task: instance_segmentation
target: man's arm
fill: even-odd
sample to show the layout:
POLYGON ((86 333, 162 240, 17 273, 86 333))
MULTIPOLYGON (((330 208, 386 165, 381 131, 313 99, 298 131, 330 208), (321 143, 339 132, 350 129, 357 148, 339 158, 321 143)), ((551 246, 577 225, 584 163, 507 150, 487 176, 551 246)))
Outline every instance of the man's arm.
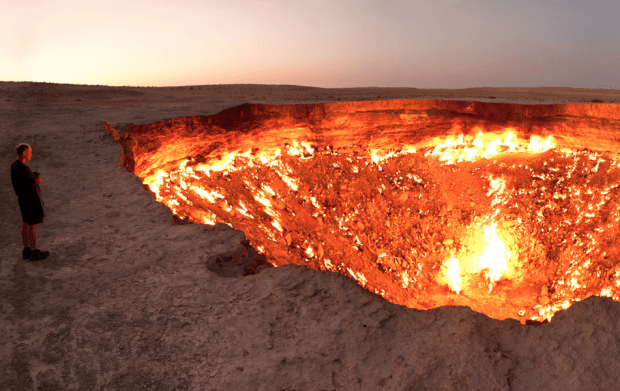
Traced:
POLYGON ((34 183, 36 184, 34 185, 39 185, 41 182, 41 176, 39 172, 34 172, 33 174, 35 178, 34 183))
POLYGON ((21 162, 16 161, 16 162, 11 168, 11 178, 15 192, 19 196, 23 195, 28 192, 31 187, 36 184, 37 179, 33 172, 26 166, 23 163, 17 164, 21 162))
MULTIPOLYGON (((33 183, 36 181, 37 177, 31 170, 28 166, 24 165, 24 170, 23 172, 28 179, 33 183)), ((26 180, 25 177, 24 180, 26 180)))
POLYGON ((32 189, 41 182, 41 178, 34 174, 29 167, 23 164, 23 170, 19 170, 21 171, 18 181, 22 184, 20 186, 23 190, 23 194, 32 192, 32 189))

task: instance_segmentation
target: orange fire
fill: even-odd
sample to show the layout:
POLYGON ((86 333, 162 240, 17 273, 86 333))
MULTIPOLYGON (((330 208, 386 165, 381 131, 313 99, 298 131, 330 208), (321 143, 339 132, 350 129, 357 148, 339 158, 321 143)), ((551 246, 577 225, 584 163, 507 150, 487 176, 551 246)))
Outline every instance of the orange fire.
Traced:
POLYGON ((426 153, 427 156, 436 156, 439 160, 448 164, 452 164, 464 162, 472 162, 482 158, 487 159, 496 156, 501 153, 516 153, 535 152, 539 153, 555 148, 555 141, 551 135, 544 139, 535 135, 530 138, 529 144, 524 145, 518 141, 513 129, 507 129, 500 134, 486 134, 479 128, 473 128, 477 133, 475 137, 466 137, 462 134, 456 137, 448 137, 426 153))
POLYGON ((451 257, 446 264, 446 270, 447 276, 449 280, 449 284, 450 288, 458 294, 461 290, 460 284, 462 280, 460 274, 460 265, 458 259, 454 258, 455 257, 451 257))
POLYGON ((489 287, 490 291, 492 288, 492 283, 502 277, 502 273, 508 268, 507 264, 510 254, 505 248, 504 244, 497 234, 496 229, 496 223, 493 223, 487 226, 484 226, 485 245, 484 252, 480 258, 479 267, 483 270, 487 270, 486 274, 491 283, 489 287))
POLYGON ((611 260, 620 255, 607 246, 620 226, 620 204, 616 202, 620 184, 620 171, 615 160, 586 151, 578 152, 560 150, 552 136, 520 139, 513 128, 495 134, 476 128, 474 136, 458 135, 438 140, 431 146, 405 146, 399 150, 365 149, 353 146, 344 153, 329 147, 319 151, 310 141, 298 141, 282 148, 236 151, 204 162, 182 161, 176 169, 157 172, 143 179, 159 199, 183 220, 206 224, 222 222, 244 231, 254 246, 276 266, 293 263, 341 273, 357 280, 360 285, 394 302, 423 310, 441 305, 465 305, 496 318, 545 319, 574 302, 596 294, 620 299, 620 271, 611 260))
MULTIPOLYGON (((445 272, 448 286, 455 292, 459 294, 463 289, 462 285, 464 281, 469 281, 476 275, 481 273, 486 277, 489 293, 491 292, 495 282, 504 277, 504 273, 508 268, 508 264, 510 257, 510 253, 506 248, 504 243, 498 235, 497 230, 496 223, 483 226, 484 238, 484 246, 480 254, 476 254, 470 259, 465 259, 461 261, 457 258, 453 256, 445 263, 445 272)), ((468 243, 468 247, 474 247, 475 243, 468 243)))

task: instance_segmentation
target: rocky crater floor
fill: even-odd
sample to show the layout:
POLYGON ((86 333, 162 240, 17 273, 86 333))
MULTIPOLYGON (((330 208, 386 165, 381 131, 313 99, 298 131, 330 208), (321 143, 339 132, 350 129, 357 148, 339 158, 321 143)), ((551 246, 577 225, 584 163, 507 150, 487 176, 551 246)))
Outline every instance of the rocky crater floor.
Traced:
MULTIPOLYGON (((359 286, 356 281, 334 272, 312 270, 295 264, 273 268, 257 266, 258 274, 239 276, 238 269, 260 261, 242 232, 223 225, 173 225, 171 211, 155 199, 138 178, 119 165, 122 149, 103 126, 104 122, 122 131, 128 124, 145 124, 185 116, 210 115, 241 104, 435 97, 478 101, 501 100, 522 103, 574 102, 591 106, 592 101, 619 102, 620 92, 561 89, 488 89, 429 91, 412 89, 352 89, 330 90, 288 86, 199 86, 179 88, 115 88, 27 83, 0 83, 0 148, 5 174, 0 179, 0 389, 5 390, 376 390, 442 390, 617 389, 620 382, 620 304, 608 298, 591 297, 555 314, 551 322, 530 327, 510 319, 498 321, 464 307, 444 307, 423 311, 393 304, 359 286), (7 170, 15 158, 15 147, 23 141, 33 145, 33 159, 27 165, 42 173, 42 190, 46 211, 46 222, 38 227, 38 247, 52 252, 47 261, 33 262, 21 260, 20 214, 7 170)), ((584 138, 596 136, 594 127, 584 138)), ((604 140, 613 140, 613 134, 604 134, 604 140)))

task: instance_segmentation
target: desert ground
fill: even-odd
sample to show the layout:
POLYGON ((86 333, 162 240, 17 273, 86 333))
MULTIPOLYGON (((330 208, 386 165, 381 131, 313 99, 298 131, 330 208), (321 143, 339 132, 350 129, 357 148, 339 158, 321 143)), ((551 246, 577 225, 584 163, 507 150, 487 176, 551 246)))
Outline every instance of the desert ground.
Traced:
POLYGON ((232 278, 213 273, 205 265, 208 260, 247 255, 244 233, 224 225, 173 225, 171 211, 147 192, 138 178, 119 166, 121 147, 109 136, 103 122, 122 130, 128 123, 143 124, 182 116, 210 115, 244 103, 289 104, 339 101, 430 98, 528 104, 557 103, 620 103, 620 90, 553 88, 477 88, 457 90, 428 90, 409 88, 365 88, 327 89, 298 86, 256 85, 220 85, 173 87, 120 87, 0 82, 0 154, 5 171, 0 180, 0 390, 395 390, 441 390, 618 389, 620 382, 620 304, 606 298, 593 297, 556 314, 550 323, 528 327, 515 320, 498 321, 464 307, 444 307, 424 312, 395 305, 361 288, 355 281, 339 274, 292 266, 265 269, 256 275, 232 278), (16 158, 15 147, 24 141, 33 147, 33 159, 27 164, 42 175, 41 189, 47 215, 37 230, 38 247, 51 252, 50 258, 36 263, 21 258, 21 217, 8 170, 16 158))

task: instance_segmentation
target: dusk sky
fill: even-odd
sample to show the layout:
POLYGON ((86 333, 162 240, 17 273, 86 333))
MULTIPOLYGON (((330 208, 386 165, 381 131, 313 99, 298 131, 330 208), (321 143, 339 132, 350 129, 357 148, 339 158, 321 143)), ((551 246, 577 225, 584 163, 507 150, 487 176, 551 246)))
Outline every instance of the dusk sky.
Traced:
POLYGON ((364 86, 438 88, 537 86, 620 88, 620 0, 332 0, 328 1, 284 0, 231 0, 223 1, 173 0, 160 1, 24 0, 0 0, 0 81, 40 81, 62 83, 149 86, 244 83, 304 85, 322 87, 360 87, 364 86))

